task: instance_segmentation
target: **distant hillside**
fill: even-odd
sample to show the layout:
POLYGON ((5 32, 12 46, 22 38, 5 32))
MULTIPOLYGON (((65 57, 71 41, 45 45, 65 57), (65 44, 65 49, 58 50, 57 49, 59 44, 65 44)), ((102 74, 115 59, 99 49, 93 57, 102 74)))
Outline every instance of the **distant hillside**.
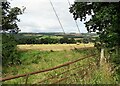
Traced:
POLYGON ((82 38, 86 36, 86 37, 91 36, 97 36, 97 34, 95 33, 80 33, 82 34, 76 33, 65 33, 67 34, 56 32, 52 32, 54 33, 19 33, 19 35, 26 36, 40 36, 38 37, 46 35, 51 36, 67 36, 69 38, 82 38))

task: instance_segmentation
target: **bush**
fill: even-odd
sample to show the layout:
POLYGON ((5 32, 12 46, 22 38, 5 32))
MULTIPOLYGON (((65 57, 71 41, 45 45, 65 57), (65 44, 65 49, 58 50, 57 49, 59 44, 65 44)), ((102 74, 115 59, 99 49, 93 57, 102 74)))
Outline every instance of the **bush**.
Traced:
POLYGON ((83 43, 88 44, 89 42, 90 41, 86 38, 84 38, 83 41, 83 43))
POLYGON ((2 65, 4 66, 8 66, 9 65, 18 63, 18 60, 20 63, 18 56, 17 48, 16 45, 17 47, 17 42, 15 40, 14 36, 11 34, 2 34, 2 65))

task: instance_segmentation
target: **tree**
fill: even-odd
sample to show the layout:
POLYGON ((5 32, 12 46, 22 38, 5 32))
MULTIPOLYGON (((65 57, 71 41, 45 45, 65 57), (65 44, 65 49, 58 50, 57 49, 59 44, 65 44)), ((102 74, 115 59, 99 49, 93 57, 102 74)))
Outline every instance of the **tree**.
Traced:
POLYGON ((96 2, 84 2, 80 3, 78 2, 74 2, 76 3, 71 6, 73 7, 70 7, 70 12, 73 13, 74 20, 75 19, 80 18, 81 22, 83 19, 86 20, 87 15, 91 15, 92 17, 89 21, 85 23, 86 26, 88 31, 90 32, 94 32, 99 31, 98 33, 101 40, 101 42, 103 42, 107 44, 107 46, 112 46, 110 47, 117 45, 119 45, 120 43, 120 31, 119 27, 120 29, 120 23, 119 25, 120 19, 120 2, 117 3, 113 2, 106 2, 102 3, 96 2))
POLYGON ((62 44, 65 43, 69 43, 69 41, 68 37, 64 36, 64 37, 60 39, 60 43, 62 44))
POLYGON ((89 39, 87 38, 83 38, 83 43, 88 44, 89 43, 89 39))
POLYGON ((22 14, 23 12, 20 8, 16 7, 12 8, 10 7, 10 3, 7 1, 2 1, 2 5, 1 3, 2 6, 0 7, 2 12, 2 27, 1 31, 5 32, 3 33, 2 34, 2 60, 3 66, 7 66, 18 62, 19 58, 18 57, 17 48, 16 50, 17 42, 16 43, 15 39, 13 35, 13 33, 18 33, 19 31, 19 27, 18 29, 17 22, 21 21, 17 18, 17 16, 22 14), (6 33, 6 32, 10 32, 11 34, 6 33))
POLYGON ((120 19, 120 2, 100 2, 102 3, 96 2, 75 2, 70 8, 70 12, 73 13, 73 16, 75 20, 79 18, 80 18, 80 21, 84 20, 85 21, 87 16, 87 15, 91 15, 91 19, 87 22, 85 22, 86 27, 87 27, 88 32, 97 32, 98 35, 99 33, 99 42, 101 43, 101 47, 103 47, 116 48, 116 49, 118 53, 119 56, 120 44, 120 23, 119 25, 120 19))
MULTIPOLYGON (((104 52, 103 49, 105 48, 109 49, 109 54, 113 54, 113 55, 109 55, 112 57, 113 61, 117 66, 120 65, 120 2, 99 2, 101 3, 97 2, 76 2, 70 7, 70 11, 73 15, 73 17, 76 21, 76 19, 80 18, 80 21, 84 20, 85 21, 87 16, 90 15, 91 17, 91 19, 89 21, 85 22, 85 26, 86 26, 88 32, 97 32, 98 36, 99 34, 98 43, 97 41, 96 45, 101 46, 101 52, 103 52, 104 52), (114 54, 114 50, 116 50, 116 53, 114 54)), ((116 69, 118 70, 117 71, 119 72, 120 69, 120 67, 116 69)), ((104 55, 101 53, 101 57, 102 56, 104 55)), ((118 72, 118 75, 120 74, 118 72)), ((102 58, 101 59, 102 61, 102 58)))
POLYGON ((68 42, 72 44, 76 43, 75 39, 73 38, 71 38, 67 41, 70 41, 68 42))
POLYGON ((19 8, 17 7, 11 8, 10 3, 6 1, 2 2, 2 30, 4 31, 8 31, 9 30, 13 32, 13 29, 16 33, 19 32, 19 28, 18 27, 17 22, 20 22, 20 19, 17 18, 17 16, 22 14, 24 12, 19 8))
POLYGON ((10 65, 11 64, 15 64, 13 63, 19 59, 18 57, 17 48, 16 50, 17 46, 16 48, 17 43, 14 38, 14 37, 9 35, 3 34, 2 37, 2 58, 3 66, 7 66, 9 64, 10 65), (9 40, 9 41, 8 42, 8 40, 9 40))

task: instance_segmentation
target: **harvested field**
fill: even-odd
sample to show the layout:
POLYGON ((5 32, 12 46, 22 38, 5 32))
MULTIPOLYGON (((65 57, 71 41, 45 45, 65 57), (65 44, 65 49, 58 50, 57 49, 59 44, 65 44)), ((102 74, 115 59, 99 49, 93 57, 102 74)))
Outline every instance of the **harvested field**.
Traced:
POLYGON ((24 50, 22 51, 27 50, 35 50, 48 51, 52 51, 50 50, 56 51, 69 50, 75 49, 78 48, 76 49, 85 48, 90 48, 95 46, 91 43, 87 44, 80 43, 82 44, 30 44, 22 45, 18 45, 18 49, 20 50, 24 50))

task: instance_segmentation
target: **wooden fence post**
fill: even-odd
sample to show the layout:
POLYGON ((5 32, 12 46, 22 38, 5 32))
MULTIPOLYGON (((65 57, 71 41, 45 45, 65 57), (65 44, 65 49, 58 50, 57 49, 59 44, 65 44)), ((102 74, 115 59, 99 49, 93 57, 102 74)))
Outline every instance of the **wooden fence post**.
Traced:
POLYGON ((103 48, 101 48, 101 52, 100 59, 100 66, 104 65, 103 64, 104 58, 105 60, 104 52, 105 52, 103 48))

